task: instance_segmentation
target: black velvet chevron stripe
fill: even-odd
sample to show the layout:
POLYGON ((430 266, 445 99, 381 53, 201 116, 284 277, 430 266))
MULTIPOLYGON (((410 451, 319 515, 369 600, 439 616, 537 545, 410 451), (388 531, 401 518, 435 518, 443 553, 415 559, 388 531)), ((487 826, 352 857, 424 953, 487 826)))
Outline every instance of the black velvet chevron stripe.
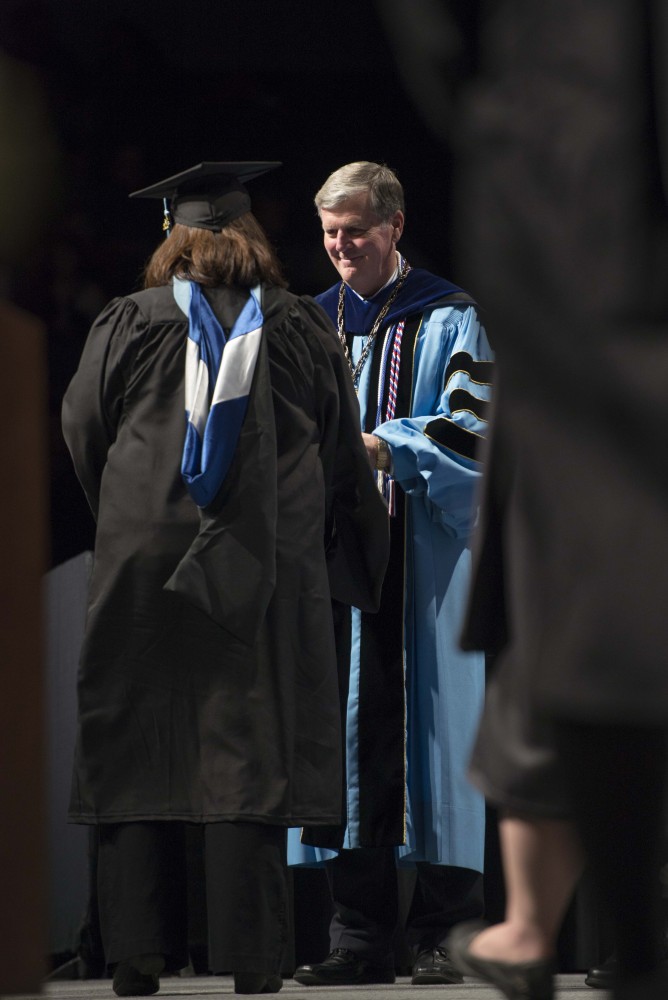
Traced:
POLYGON ((488 361, 475 361, 468 352, 456 352, 451 358, 445 373, 445 387, 454 373, 460 371, 465 373, 475 382, 479 384, 487 384, 491 385, 492 381, 493 363, 488 361))
POLYGON ((441 417, 429 422, 425 427, 424 433, 430 439, 464 457, 473 460, 477 457, 476 453, 479 445, 483 440, 482 436, 462 427, 445 417, 441 417))
POLYGON ((488 406, 488 402, 478 398, 464 388, 459 388, 453 390, 448 399, 451 414, 463 410, 469 411, 476 415, 480 420, 485 420, 488 406))

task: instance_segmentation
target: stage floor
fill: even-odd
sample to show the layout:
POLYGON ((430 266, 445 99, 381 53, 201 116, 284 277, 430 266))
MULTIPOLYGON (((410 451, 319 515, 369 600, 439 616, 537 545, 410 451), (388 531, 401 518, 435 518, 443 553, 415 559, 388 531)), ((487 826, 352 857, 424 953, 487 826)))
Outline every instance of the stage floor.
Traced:
MULTIPOLYGON (((468 979, 463 985, 441 986, 410 986, 410 979, 401 977, 395 984, 364 987, 304 987, 291 980, 286 980, 280 994, 281 1000, 309 1000, 341 1000, 347 994, 363 1000, 419 1000, 420 996, 440 996, 442 1000, 499 1000, 501 994, 495 989, 468 979)), ((191 1000, 208 1000, 217 995, 234 995, 232 976, 171 976, 162 978, 158 998, 187 997, 191 1000)), ((115 997, 110 979, 77 981, 53 981, 45 984, 41 997, 50 1000, 111 1000, 115 997)), ((607 991, 593 990, 584 985, 584 973, 557 976, 556 1000, 607 1000, 610 995, 607 991)), ((38 1000, 37 994, 18 998, 4 998, 4 1000, 38 1000)))

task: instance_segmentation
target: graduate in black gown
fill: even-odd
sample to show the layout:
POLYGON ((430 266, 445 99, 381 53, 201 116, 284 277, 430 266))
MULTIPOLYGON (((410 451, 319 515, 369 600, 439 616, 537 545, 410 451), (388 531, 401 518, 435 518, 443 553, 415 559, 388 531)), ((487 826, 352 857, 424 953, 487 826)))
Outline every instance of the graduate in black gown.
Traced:
POLYGON ((285 827, 339 822, 342 793, 337 675, 330 598, 376 608, 387 555, 387 519, 358 430, 357 406, 341 348, 327 317, 314 302, 286 292, 278 262, 251 209, 243 181, 276 164, 205 163, 137 194, 168 199, 170 233, 148 263, 144 291, 111 301, 94 323, 63 405, 64 434, 97 524, 94 568, 79 679, 79 710, 70 820, 98 825, 100 918, 107 963, 114 968, 117 995, 154 993, 160 972, 186 966, 184 824, 204 824, 211 971, 234 971, 236 992, 276 992, 287 933, 285 827))

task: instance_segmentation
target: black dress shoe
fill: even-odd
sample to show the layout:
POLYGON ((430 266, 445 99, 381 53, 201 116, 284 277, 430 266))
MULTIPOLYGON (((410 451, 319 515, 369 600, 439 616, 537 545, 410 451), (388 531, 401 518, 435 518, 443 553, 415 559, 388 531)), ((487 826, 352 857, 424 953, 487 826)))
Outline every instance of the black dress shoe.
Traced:
POLYGON ((159 975, 166 965, 162 955, 147 954, 138 956, 119 962, 113 976, 113 989, 117 996, 146 996, 155 994, 159 989, 159 975))
POLYGON ((373 966, 357 956, 353 951, 343 948, 335 948, 321 964, 303 965, 295 969, 294 980, 303 985, 323 985, 327 986, 395 983, 395 973, 393 967, 381 967, 373 966))
POLYGON ((413 966, 411 985, 456 984, 464 983, 463 977, 453 964, 446 950, 440 946, 431 949, 420 951, 413 966))
POLYGON ((508 1000, 553 1000, 554 994, 553 976, 555 971, 553 962, 548 960, 526 963, 509 963, 480 958, 470 953, 469 944, 487 925, 478 921, 458 925, 450 933, 446 941, 446 947, 455 966, 465 975, 471 975, 497 987, 508 1000))
POLYGON ((611 990, 617 978, 617 962, 616 955, 612 954, 599 966, 591 967, 588 971, 584 981, 587 986, 594 988, 611 990))
POLYGON ((248 994, 275 993, 279 992, 283 984, 282 978, 278 975, 273 975, 264 973, 246 972, 234 972, 234 990, 236 994, 248 994))
MULTIPOLYGON (((618 961, 615 953, 613 953, 599 966, 595 966, 589 969, 584 980, 586 985, 593 988, 612 990, 618 980, 618 961)), ((660 969, 664 975, 668 972, 668 954, 663 958, 660 969)))

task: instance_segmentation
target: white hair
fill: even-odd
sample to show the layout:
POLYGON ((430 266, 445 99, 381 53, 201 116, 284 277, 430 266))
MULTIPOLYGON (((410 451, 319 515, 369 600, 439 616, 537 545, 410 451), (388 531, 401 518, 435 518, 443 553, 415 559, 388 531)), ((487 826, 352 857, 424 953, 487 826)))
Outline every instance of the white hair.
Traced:
POLYGON ((319 214, 324 210, 333 210, 341 203, 362 192, 369 192, 369 206, 382 222, 389 222, 398 211, 404 212, 404 197, 402 187, 394 172, 387 166, 368 161, 357 161, 343 166, 331 174, 317 193, 314 200, 319 214))

